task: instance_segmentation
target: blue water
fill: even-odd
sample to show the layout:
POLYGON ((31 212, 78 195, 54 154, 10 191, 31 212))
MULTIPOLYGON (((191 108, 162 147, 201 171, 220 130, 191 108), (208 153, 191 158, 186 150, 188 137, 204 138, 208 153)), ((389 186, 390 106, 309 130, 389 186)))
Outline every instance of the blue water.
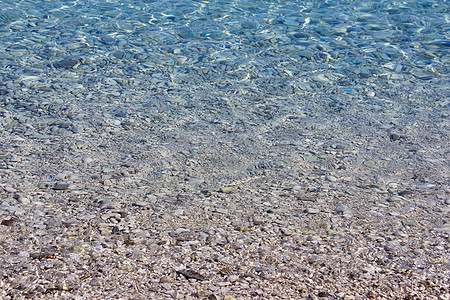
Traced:
MULTIPOLYGON (((245 71, 258 78, 267 78, 285 76, 299 76, 310 71, 307 61, 313 61, 315 69, 324 70, 331 68, 356 81, 387 74, 384 79, 399 78, 428 80, 434 82, 447 79, 448 72, 449 26, 448 1, 241 1, 2 1, 0 16, 2 30, 1 40, 6 51, 2 56, 2 66, 13 68, 23 67, 30 60, 37 59, 50 64, 66 56, 76 56, 92 59, 98 68, 97 73, 106 72, 112 53, 119 59, 128 59, 131 64, 117 66, 124 72, 142 72, 150 65, 161 66, 169 71, 189 72, 182 67, 191 69, 190 73, 199 71, 203 68, 231 80, 245 71), (20 48, 27 50, 24 54, 10 53, 20 48)), ((339 85, 348 86, 348 82, 339 85)))
POLYGON ((94 1, 26 0, 0 0, 0 272, 0 298, 69 299, 146 298, 262 298, 278 299, 325 298, 388 298, 419 299, 421 295, 448 300, 448 227, 450 139, 449 81, 450 15, 448 0, 416 1, 409 0, 271 1, 112 0, 94 1))
MULTIPOLYGON (((252 146, 265 134, 262 152, 270 153, 272 145, 280 143, 294 143, 303 130, 335 128, 361 135, 377 135, 376 130, 385 130, 388 137, 391 129, 406 130, 400 126, 429 123, 436 124, 439 112, 449 111, 449 6, 447 1, 33 1, 1 1, 0 5, 0 75, 2 79, 0 86, 3 107, 21 114, 25 111, 31 122, 42 123, 43 119, 54 118, 58 121, 45 121, 53 125, 41 130, 41 134, 71 134, 111 126, 121 126, 128 130, 153 128, 160 139, 182 143, 179 138, 168 138, 162 131, 179 131, 174 136, 181 135, 206 139, 224 139, 234 143, 236 138, 249 139, 252 146), (228 137, 214 138, 213 134, 224 133, 228 137), (291 129, 283 128, 288 122, 291 129)), ((322 135, 327 139, 340 138, 334 131, 322 135)), ((247 144, 244 150, 251 151, 247 144)))

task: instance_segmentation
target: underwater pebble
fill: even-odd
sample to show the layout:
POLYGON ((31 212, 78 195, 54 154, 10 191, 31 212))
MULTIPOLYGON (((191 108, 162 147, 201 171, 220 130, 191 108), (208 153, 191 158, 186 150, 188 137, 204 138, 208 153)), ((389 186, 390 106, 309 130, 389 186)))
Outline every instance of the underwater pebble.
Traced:
POLYGON ((219 190, 223 193, 228 194, 232 193, 236 191, 236 188, 232 187, 223 187, 219 190))
POLYGON ((336 206, 334 210, 337 213, 345 213, 343 212, 347 211, 347 207, 344 204, 340 204, 336 206))
POLYGON ((399 195, 394 195, 390 197, 389 197, 388 201, 393 202, 401 201, 406 200, 405 197, 403 197, 399 195))
POLYGON ((278 299, 361 298, 449 298, 442 286, 446 286, 448 223, 448 127, 448 16, 443 1, 299 1, 165 2, 136 0, 117 3, 106 1, 61 3, 57 1, 3 1, 0 13, 0 74, 0 195, 2 273, 0 298, 103 298, 196 299, 274 298, 278 299), (341 276, 336 276, 336 262, 341 276))
POLYGON ((307 213, 312 214, 316 214, 320 212, 320 210, 315 208, 308 208, 304 211, 307 213))
POLYGON ((65 190, 69 189, 70 185, 69 183, 62 182, 59 182, 55 183, 55 184, 53 188, 55 190, 65 190))

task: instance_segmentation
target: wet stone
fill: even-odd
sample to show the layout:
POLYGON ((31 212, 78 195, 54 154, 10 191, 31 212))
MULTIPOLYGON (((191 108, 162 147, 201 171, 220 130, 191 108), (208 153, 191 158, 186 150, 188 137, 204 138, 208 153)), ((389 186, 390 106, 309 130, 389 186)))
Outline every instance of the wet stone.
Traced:
POLYGON ((394 195, 390 197, 389 197, 388 201, 390 202, 394 202, 406 200, 405 197, 398 195, 394 195))
POLYGON ((79 58, 75 58, 69 57, 67 58, 66 58, 54 63, 54 66, 58 68, 73 68, 77 66, 81 63, 82 60, 79 58))
POLYGON ((337 178, 335 176, 331 175, 327 175, 326 178, 328 181, 333 182, 337 181, 337 178))
POLYGON ((448 233, 450 232, 450 223, 445 223, 447 224, 443 224, 442 226, 435 228, 434 229, 435 231, 448 233))
POLYGON ((334 210, 336 213, 340 213, 342 214, 347 211, 347 206, 343 204, 340 204, 336 206, 334 210))
POLYGON ((416 223, 416 220, 412 219, 407 219, 403 221, 402 220, 402 224, 405 226, 412 226, 416 225, 417 221, 416 223))
POLYGON ((5 219, 1 221, 1 225, 7 226, 11 226, 18 220, 15 218, 8 218, 10 219, 5 219))
POLYGON ((70 184, 66 182, 57 182, 53 187, 54 190, 68 190, 70 186, 70 184))
POLYGON ((223 187, 219 190, 223 193, 228 194, 234 193, 236 190, 236 188, 232 187, 223 187))
POLYGON ((363 162, 364 166, 371 168, 377 168, 377 166, 375 162, 373 161, 372 161, 368 160, 370 161, 365 161, 363 162))
POLYGON ((393 133, 391 134, 390 134, 389 138, 391 139, 389 140, 395 141, 399 140, 401 138, 400 135, 393 133))
POLYGON ((16 193, 17 191, 18 190, 12 187, 7 186, 7 187, 4 188, 5 192, 10 193, 16 193))
POLYGON ((447 269, 449 193, 448 174, 449 69, 448 10, 445 1, 206 1, 92 1, 36 1, 2 1, 0 12, 0 140, 0 235, 1 259, 0 298, 147 299, 292 299, 427 298, 447 298, 447 269))
POLYGON ((100 201, 98 205, 100 209, 116 209, 120 208, 120 203, 117 201, 116 201, 109 199, 104 199, 100 201))
POLYGON ((319 209, 315 208, 307 208, 305 211, 306 213, 311 214, 317 214, 321 211, 319 209))

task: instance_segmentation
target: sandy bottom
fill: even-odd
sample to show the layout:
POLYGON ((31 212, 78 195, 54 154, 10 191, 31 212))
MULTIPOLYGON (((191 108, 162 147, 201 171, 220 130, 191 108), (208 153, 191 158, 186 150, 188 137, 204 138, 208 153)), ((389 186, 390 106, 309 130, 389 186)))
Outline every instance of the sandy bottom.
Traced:
POLYGON ((47 120, 19 110, 3 110, 5 123, 1 133, 0 274, 0 298, 7 299, 393 299, 450 299, 449 244, 449 110, 423 95, 398 98, 334 96, 339 101, 330 103, 328 97, 297 98, 298 103, 286 110, 274 99, 249 107, 230 106, 221 112, 178 107, 175 114, 152 118, 134 114, 116 117, 103 110, 74 103, 75 116, 47 120))

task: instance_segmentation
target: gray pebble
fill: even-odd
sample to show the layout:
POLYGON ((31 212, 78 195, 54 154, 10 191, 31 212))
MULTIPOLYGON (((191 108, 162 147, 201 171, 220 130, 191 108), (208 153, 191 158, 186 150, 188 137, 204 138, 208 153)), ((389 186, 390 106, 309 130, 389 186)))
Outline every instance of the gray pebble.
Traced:
POLYGON ((390 253, 394 253, 398 251, 399 247, 399 243, 396 241, 391 241, 385 244, 384 248, 386 251, 386 252, 390 253))
POLYGON ((287 228, 282 228, 281 231, 283 234, 283 235, 288 236, 292 236, 294 233, 295 232, 287 228))
POLYGON ((104 199, 99 202, 99 208, 102 209, 116 209, 120 208, 120 203, 116 201, 114 201, 110 199, 104 199))
POLYGON ((73 68, 80 64, 81 60, 82 59, 77 58, 69 57, 54 63, 54 66, 58 68, 73 68))
POLYGON ((305 58, 309 60, 311 60, 314 54, 312 51, 306 50, 302 50, 297 53, 300 57, 305 58))
POLYGON ((223 208, 218 208, 214 210, 216 211, 214 212, 222 214, 227 214, 228 212, 228 210, 223 208))
POLYGON ((307 213, 312 214, 316 214, 320 212, 320 210, 315 208, 308 208, 304 211, 307 213))
POLYGON ((335 176, 331 175, 327 175, 326 178, 328 181, 333 182, 337 181, 337 178, 335 176))
POLYGON ((428 183, 423 184, 416 187, 419 189, 424 189, 436 187, 436 185, 434 184, 428 183))
POLYGON ((434 228, 435 231, 441 232, 450 233, 450 223, 445 223, 447 224, 444 224, 441 226, 437 228, 434 228))
POLYGON ((18 191, 14 188, 10 187, 5 187, 4 190, 9 193, 15 193, 18 191))
POLYGON ((14 194, 14 198, 18 200, 21 204, 27 205, 28 204, 32 202, 27 198, 22 195, 20 195, 16 194, 15 196, 14 194))
POLYGON ((136 201, 132 204, 135 206, 144 207, 148 206, 148 202, 144 201, 136 201))
POLYGON ((176 209, 173 213, 174 216, 180 216, 184 214, 184 209, 183 209, 179 208, 181 209, 176 209))
POLYGON ((63 182, 59 182, 55 183, 55 184, 53 188, 55 190, 65 190, 69 189, 70 185, 69 183, 63 182))
POLYGON ((405 198, 399 195, 395 195, 391 196, 388 200, 390 202, 395 202, 399 201, 406 200, 405 198))
POLYGON ((75 218, 70 218, 70 219, 63 221, 63 223, 64 225, 69 226, 73 225, 79 221, 75 218))
POLYGON ((339 205, 338 204, 334 210, 336 213, 344 213, 347 209, 347 208, 344 204, 340 204, 339 205))

